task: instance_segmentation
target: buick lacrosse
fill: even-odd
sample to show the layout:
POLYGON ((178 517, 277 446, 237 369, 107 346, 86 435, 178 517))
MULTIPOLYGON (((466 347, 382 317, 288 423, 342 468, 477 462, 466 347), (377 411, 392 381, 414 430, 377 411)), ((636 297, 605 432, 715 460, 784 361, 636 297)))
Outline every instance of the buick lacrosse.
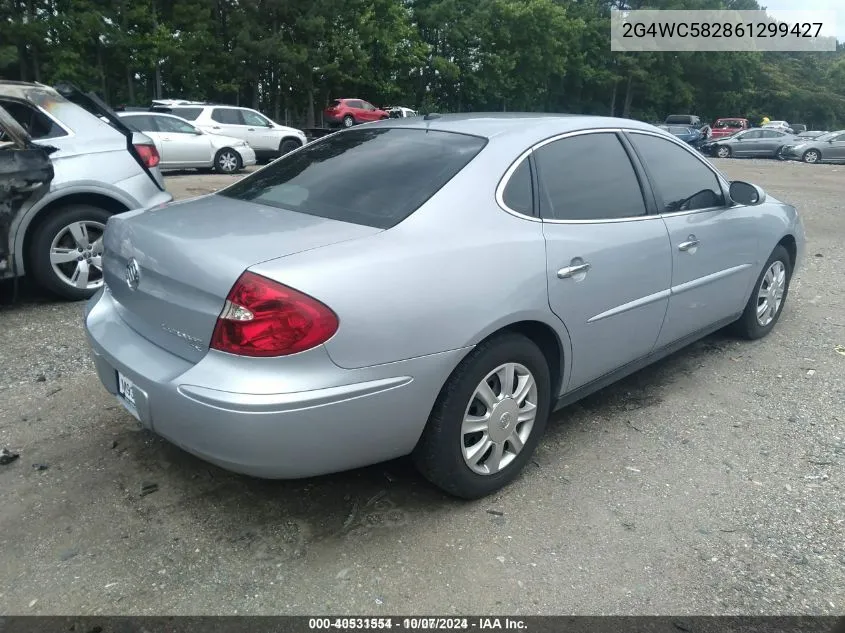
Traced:
POLYGON ((670 134, 637 121, 583 116, 474 114, 395 119, 351 128, 306 145, 217 193, 111 217, 104 235, 104 288, 87 304, 85 325, 100 379, 140 424, 199 457, 234 471, 265 478, 299 478, 350 469, 410 454, 423 476, 450 493, 465 498, 482 497, 513 481, 533 454, 552 412, 724 326, 751 340, 767 335, 781 316, 793 272, 804 251, 804 230, 797 211, 746 182, 728 182, 708 161, 670 134))

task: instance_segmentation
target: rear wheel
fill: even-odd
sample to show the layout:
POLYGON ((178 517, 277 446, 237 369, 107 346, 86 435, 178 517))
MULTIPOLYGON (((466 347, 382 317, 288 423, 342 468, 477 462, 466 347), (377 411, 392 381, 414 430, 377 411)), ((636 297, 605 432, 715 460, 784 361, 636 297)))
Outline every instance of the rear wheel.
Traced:
POLYGON ((223 148, 216 153, 214 161, 214 168, 218 173, 229 174, 237 173, 242 168, 242 163, 240 155, 234 150, 230 148, 223 148))
POLYGON ((719 158, 729 158, 731 155, 731 148, 724 146, 719 146, 716 153, 719 158))
POLYGON ((355 122, 353 116, 348 114, 343 117, 343 119, 342 123, 344 127, 348 128, 353 126, 355 122))
POLYGON ((818 162, 821 158, 820 151, 812 149, 808 150, 803 154, 802 159, 804 162, 813 164, 818 162))
POLYGON ((302 146, 298 141, 290 139, 286 139, 281 142, 279 150, 280 156, 282 156, 295 150, 302 146))
POLYGON ((108 218, 113 214, 104 209, 86 205, 73 205, 55 211, 37 228, 33 236, 28 264, 37 283, 48 291, 70 300, 83 300, 92 296, 103 284, 102 261, 103 244, 102 238, 108 218))
POLYGON ((467 356, 451 375, 436 402, 426 427, 412 457, 418 469, 431 482, 455 496, 471 499, 483 497, 507 485, 515 479, 533 454, 546 426, 550 405, 550 374, 544 355, 532 341, 522 335, 509 333, 491 339, 481 344, 467 356))
POLYGON ((764 337, 772 330, 779 319, 787 298, 792 271, 792 263, 789 254, 783 246, 778 245, 773 251, 763 268, 746 305, 743 315, 734 324, 733 329, 738 335, 751 340, 764 337))

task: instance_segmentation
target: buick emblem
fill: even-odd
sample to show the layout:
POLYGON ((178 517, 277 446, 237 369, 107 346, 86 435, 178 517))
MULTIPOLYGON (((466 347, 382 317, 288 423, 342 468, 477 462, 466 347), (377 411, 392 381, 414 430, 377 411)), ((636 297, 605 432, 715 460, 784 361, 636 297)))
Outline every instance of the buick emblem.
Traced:
POLYGON ((502 414, 500 421, 500 425, 503 430, 507 429, 510 424, 512 420, 512 416, 510 412, 506 412, 502 414))
POLYGON ((137 289, 139 285, 141 277, 141 271, 138 262, 133 258, 127 264, 125 273, 125 277, 128 287, 133 291, 137 289))

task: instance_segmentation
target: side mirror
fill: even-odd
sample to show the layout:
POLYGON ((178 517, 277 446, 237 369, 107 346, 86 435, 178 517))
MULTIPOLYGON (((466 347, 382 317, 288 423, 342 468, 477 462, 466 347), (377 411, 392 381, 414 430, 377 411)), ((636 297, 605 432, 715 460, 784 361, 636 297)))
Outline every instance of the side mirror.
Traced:
POLYGON ((759 186, 741 181, 735 181, 730 184, 729 195, 734 202, 747 206, 753 206, 761 204, 766 201, 766 194, 759 186))
POLYGON ((201 129, 197 128, 194 128, 194 134, 197 135, 203 135, 204 133, 201 129))

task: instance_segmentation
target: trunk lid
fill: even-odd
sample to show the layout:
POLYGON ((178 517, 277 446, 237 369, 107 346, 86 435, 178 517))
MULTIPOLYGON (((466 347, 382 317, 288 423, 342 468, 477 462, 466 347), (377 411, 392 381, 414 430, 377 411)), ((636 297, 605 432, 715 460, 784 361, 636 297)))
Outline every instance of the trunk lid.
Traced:
POLYGON ((233 284, 246 269, 261 262, 332 244, 377 234, 381 229, 318 217, 215 195, 112 216, 109 221, 104 240, 103 270, 106 286, 125 322, 137 332, 155 344, 191 362, 198 362, 206 353, 218 315, 233 284))

